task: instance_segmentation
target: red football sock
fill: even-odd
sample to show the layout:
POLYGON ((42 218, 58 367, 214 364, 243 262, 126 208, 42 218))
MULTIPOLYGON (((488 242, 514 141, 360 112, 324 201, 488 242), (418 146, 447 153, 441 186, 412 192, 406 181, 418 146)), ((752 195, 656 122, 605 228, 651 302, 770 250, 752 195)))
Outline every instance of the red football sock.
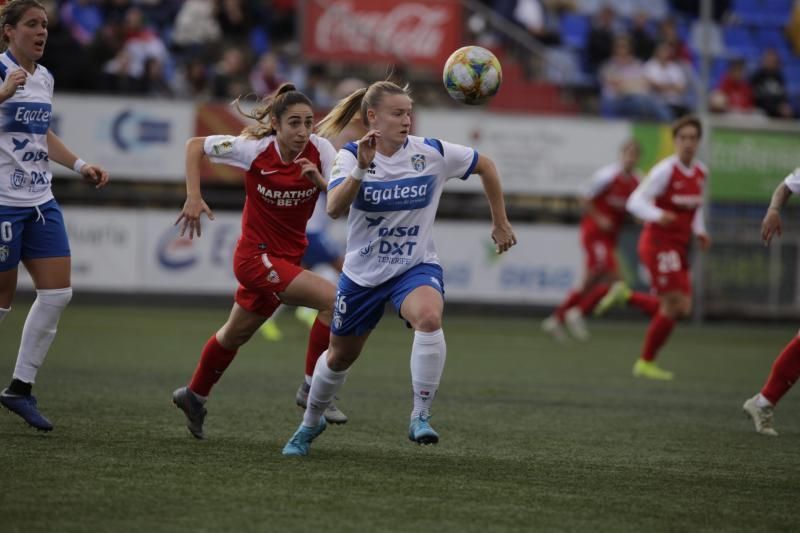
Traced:
POLYGON ((628 300, 628 304, 638 308, 643 311, 648 315, 652 317, 657 313, 661 302, 657 296, 641 292, 633 292, 628 300))
POLYGON ((647 331, 642 351, 641 358, 647 361, 654 361, 658 352, 669 336, 675 324, 676 321, 658 312, 657 312, 651 321, 647 331))
POLYGON ((318 319, 316 319, 310 331, 306 357, 306 363, 305 372, 307 376, 312 376, 318 359, 323 352, 328 348, 330 337, 330 326, 324 324, 318 319))
POLYGON ((787 344, 783 350, 774 362, 770 374, 761 394, 774 405, 779 401, 798 379, 800 376, 800 338, 795 337, 791 342, 787 344))
POLYGON ((559 322, 563 322, 565 312, 572 307, 578 304, 581 298, 581 293, 575 290, 571 290, 568 294, 564 301, 558 306, 554 312, 554 316, 556 317, 559 322))
POLYGON ((189 385, 189 389, 200 396, 208 396, 213 385, 218 381, 237 353, 237 350, 228 350, 218 343, 215 333, 211 337, 203 348, 200 360, 196 368, 189 385))
POLYGON ((608 283, 600 283, 591 288, 580 300, 579 305, 583 315, 588 315, 608 291, 610 286, 608 283))

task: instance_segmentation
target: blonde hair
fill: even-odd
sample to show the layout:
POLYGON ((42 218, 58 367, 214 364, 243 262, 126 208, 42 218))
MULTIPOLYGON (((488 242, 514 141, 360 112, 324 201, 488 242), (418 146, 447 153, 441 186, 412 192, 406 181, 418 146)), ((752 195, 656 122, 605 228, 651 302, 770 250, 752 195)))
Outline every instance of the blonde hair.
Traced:
POLYGON ((10 42, 4 31, 6 25, 16 26, 26 11, 31 8, 36 8, 46 12, 45 8, 41 3, 36 0, 12 0, 0 8, 0 30, 2 37, 0 41, 0 51, 4 51, 10 42))
POLYGON ((233 103, 239 113, 243 116, 255 120, 258 124, 246 126, 240 134, 256 139, 260 139, 275 134, 275 130, 271 123, 273 116, 278 122, 289 107, 296 104, 304 104, 314 109, 310 99, 304 94, 296 90, 295 86, 290 83, 284 83, 275 91, 267 96, 248 113, 244 112, 239 105, 241 97, 237 98, 233 103))
POLYGON ((388 94, 403 94, 410 97, 409 85, 402 87, 390 81, 386 80, 373 83, 368 87, 356 90, 337 104, 317 125, 318 134, 327 138, 334 138, 348 125, 359 112, 364 126, 369 127, 367 116, 367 110, 376 108, 384 96, 388 94))

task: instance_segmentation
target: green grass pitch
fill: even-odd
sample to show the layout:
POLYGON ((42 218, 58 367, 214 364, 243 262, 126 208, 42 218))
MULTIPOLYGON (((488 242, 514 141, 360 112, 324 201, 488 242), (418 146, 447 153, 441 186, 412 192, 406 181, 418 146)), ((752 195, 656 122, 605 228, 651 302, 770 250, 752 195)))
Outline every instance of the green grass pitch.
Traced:
MULTIPOLYGON (((533 319, 445 316, 449 358, 432 422, 442 437, 439 446, 418 447, 405 437, 411 401, 409 370, 410 332, 388 312, 341 392, 340 406, 351 418, 346 426, 332 427, 315 442, 308 458, 284 458, 279 451, 301 419, 293 398, 302 373, 307 331, 287 313, 279 319, 286 338, 277 344, 255 338, 244 347, 208 401, 207 441, 195 441, 185 428, 182 414, 170 404, 171 391, 188 380, 204 342, 228 315, 225 308, 106 307, 75 304, 64 315, 57 338, 35 388, 42 409, 57 425, 52 434, 38 434, 9 413, 0 414, 0 530, 13 532, 130 531, 438 531, 788 531, 796 528, 800 434, 800 392, 791 391, 776 414, 777 439, 758 436, 741 412, 741 403, 760 387, 776 354, 795 332, 797 327, 732 324, 678 327, 661 356, 663 366, 678 373, 673 383, 642 382, 629 376, 644 334, 646 322, 592 322, 593 341, 562 346, 543 336, 533 319)), ((27 305, 18 305, 0 326, 0 373, 3 383, 10 377, 27 305)))

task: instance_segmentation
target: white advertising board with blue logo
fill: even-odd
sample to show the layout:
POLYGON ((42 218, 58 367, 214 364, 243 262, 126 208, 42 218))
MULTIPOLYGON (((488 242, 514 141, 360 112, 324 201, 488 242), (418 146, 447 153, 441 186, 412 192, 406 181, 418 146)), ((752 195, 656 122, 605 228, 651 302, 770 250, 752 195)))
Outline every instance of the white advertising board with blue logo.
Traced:
POLYGON ((545 305, 558 303, 572 286, 576 284, 582 272, 582 254, 579 244, 577 226, 549 225, 517 225, 513 227, 519 244, 505 254, 497 255, 490 234, 491 228, 489 222, 438 222, 433 229, 438 253, 444 272, 447 301, 545 305))
MULTIPOLYGON (((113 179, 125 180, 180 181, 184 180, 185 142, 194 135, 195 123, 195 108, 194 103, 127 98, 121 99, 97 97, 85 98, 62 96, 54 100, 51 127, 75 153, 80 155, 84 160, 104 166, 111 174, 113 179)), ((51 168, 56 175, 76 177, 75 173, 54 163, 51 168)))
MULTIPOLYGON (((472 147, 480 153, 488 156, 496 163, 506 192, 562 196, 580 195, 597 169, 616 160, 621 146, 633 133, 632 123, 625 121, 617 121, 542 117, 527 115, 523 116, 464 109, 457 111, 426 109, 416 109, 414 115, 414 131, 418 134, 472 147)), ((474 177, 464 182, 453 180, 447 184, 446 190, 480 190, 480 180, 474 177)))
MULTIPOLYGON (((174 223, 179 210, 128 210, 67 207, 63 208, 72 249, 73 283, 74 288, 101 292, 232 295, 237 285, 232 272, 232 253, 240 232, 240 213, 217 212, 215 221, 203 220, 202 237, 191 240, 179 237, 174 223)), ((435 224, 434 237, 443 268, 448 301, 547 305, 557 303, 581 275, 582 259, 578 241, 577 226, 547 225, 516 225, 515 230, 519 244, 508 253, 498 256, 491 241, 489 222, 441 221, 435 224)), ((338 220, 330 227, 334 240, 344 241, 346 229, 344 221, 338 220)), ((22 286, 31 287, 29 276, 22 275, 22 286)))

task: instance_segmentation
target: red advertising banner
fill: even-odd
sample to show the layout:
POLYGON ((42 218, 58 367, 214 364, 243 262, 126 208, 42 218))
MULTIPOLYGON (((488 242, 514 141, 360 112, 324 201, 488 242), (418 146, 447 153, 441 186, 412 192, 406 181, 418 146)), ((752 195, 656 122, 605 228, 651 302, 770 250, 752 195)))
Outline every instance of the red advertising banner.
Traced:
POLYGON ((354 63, 406 63, 440 69, 451 53, 461 45, 463 24, 461 4, 456 0, 305 0, 302 18, 303 51, 306 58, 318 60, 330 60, 354 63))

